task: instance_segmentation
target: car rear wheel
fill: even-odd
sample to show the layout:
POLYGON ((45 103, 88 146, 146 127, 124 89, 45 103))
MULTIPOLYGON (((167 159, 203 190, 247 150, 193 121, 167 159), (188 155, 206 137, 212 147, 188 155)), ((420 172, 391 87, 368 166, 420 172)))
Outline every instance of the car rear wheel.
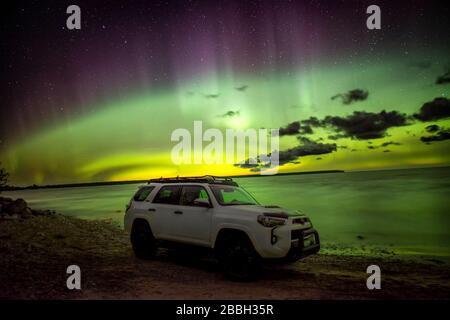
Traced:
POLYGON ((145 221, 136 221, 133 225, 131 233, 131 241, 133 250, 136 257, 140 259, 145 259, 147 260, 152 258, 155 256, 157 249, 157 243, 147 222, 145 221))

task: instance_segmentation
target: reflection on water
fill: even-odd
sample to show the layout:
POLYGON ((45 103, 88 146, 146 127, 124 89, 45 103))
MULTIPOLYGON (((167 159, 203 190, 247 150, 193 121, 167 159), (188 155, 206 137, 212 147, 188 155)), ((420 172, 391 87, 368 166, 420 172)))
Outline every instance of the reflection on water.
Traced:
MULTIPOLYGON (((449 208, 450 168, 439 168, 397 170, 282 176, 269 176, 254 178, 240 178, 236 181, 248 190, 263 204, 275 204, 288 208, 299 209, 310 216, 323 241, 347 245, 358 243, 386 246, 428 254, 450 255, 450 213, 449 208), (362 235, 363 240, 357 238, 362 235)), ((91 219, 111 218, 121 224, 125 205, 136 190, 137 185, 116 185, 110 186, 32 190, 5 192, 3 196, 21 197, 27 200, 33 208, 52 209, 64 214, 91 219)))

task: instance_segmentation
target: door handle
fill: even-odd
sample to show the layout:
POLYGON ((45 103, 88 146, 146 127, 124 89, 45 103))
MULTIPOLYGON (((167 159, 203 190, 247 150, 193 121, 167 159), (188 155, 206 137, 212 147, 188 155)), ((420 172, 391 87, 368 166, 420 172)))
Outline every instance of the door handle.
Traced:
POLYGON ((148 211, 155 212, 156 210, 157 209, 151 208, 149 208, 148 211))
POLYGON ((174 214, 183 214, 183 212, 181 211, 176 210, 178 211, 174 211, 174 214))

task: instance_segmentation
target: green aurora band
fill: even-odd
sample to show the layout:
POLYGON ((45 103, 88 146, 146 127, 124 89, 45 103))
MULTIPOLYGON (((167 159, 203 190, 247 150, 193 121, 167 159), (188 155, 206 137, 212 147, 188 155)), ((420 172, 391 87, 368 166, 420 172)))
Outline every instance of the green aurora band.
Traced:
MULTIPOLYGON (((435 85, 436 76, 441 73, 447 60, 446 55, 438 52, 434 55, 429 53, 405 57, 395 56, 347 61, 316 61, 311 65, 275 73, 268 70, 255 74, 236 74, 231 71, 211 72, 171 87, 157 90, 135 92, 100 103, 95 109, 99 111, 60 121, 56 126, 43 126, 28 136, 5 148, 0 156, 11 176, 11 183, 17 185, 67 183, 143 179, 152 177, 199 174, 234 175, 252 173, 247 169, 238 168, 232 165, 175 165, 171 163, 170 153, 174 143, 170 141, 171 132, 178 128, 192 129, 194 120, 202 120, 205 128, 279 128, 291 122, 308 118, 312 116, 322 118, 328 115, 339 116, 349 115, 354 111, 378 112, 395 110, 410 115, 418 111, 424 103, 438 97, 448 97, 449 85, 435 85), (361 88, 370 91, 367 100, 346 105, 329 97, 355 88, 361 88), (420 70, 411 66, 408 62, 426 59, 435 62, 432 67, 420 70), (239 111, 239 116, 219 117, 230 110, 239 111), (234 88, 247 84, 248 89, 240 91, 234 88), (206 98, 205 94, 221 94, 216 98, 206 98)), ((334 141, 328 140, 329 133, 324 129, 315 129, 313 134, 307 137, 313 140, 322 138, 327 142, 345 147, 328 154, 302 157, 297 164, 292 163, 281 166, 279 172, 286 172, 337 169, 354 170, 450 165, 449 140, 426 144, 420 141, 429 122, 415 122, 406 126, 388 129, 386 137, 372 140, 373 145, 379 145, 392 140, 401 144, 389 146, 390 152, 383 152, 387 148, 367 149, 368 141, 345 138, 334 141)), ((294 135, 280 139, 280 150, 288 149, 299 143, 294 135)), ((432 122, 444 128, 450 127, 450 119, 432 122)))

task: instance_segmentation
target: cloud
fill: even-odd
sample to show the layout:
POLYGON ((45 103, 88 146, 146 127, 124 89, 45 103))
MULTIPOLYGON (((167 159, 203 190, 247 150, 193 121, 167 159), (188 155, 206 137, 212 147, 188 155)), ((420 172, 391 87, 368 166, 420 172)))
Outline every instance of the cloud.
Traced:
POLYGON ((441 128, 437 125, 433 124, 434 125, 430 125, 425 128, 427 132, 432 133, 437 131, 441 128))
MULTIPOLYGON (((371 149, 374 150, 372 149, 384 148, 391 145, 401 145, 401 143, 392 141, 387 141, 389 142, 385 142, 377 146, 371 145, 370 145, 366 148, 371 149)), ((385 150, 384 152, 386 152, 385 150)))
POLYGON ((299 140, 301 144, 293 148, 286 150, 278 152, 279 161, 279 165, 281 166, 288 163, 292 163, 300 157, 308 156, 313 155, 318 155, 330 153, 337 150, 336 144, 332 144, 320 143, 316 142, 304 137, 300 137, 299 140))
POLYGON ((397 127, 407 125, 407 116, 396 111, 387 112, 384 110, 378 113, 374 113, 361 111, 356 111, 352 114, 346 117, 334 116, 328 116, 323 120, 321 122, 322 126, 331 126, 338 132, 342 133, 343 136, 361 140, 376 139, 386 136, 386 130, 392 127, 397 127))
POLYGON ((330 140, 336 140, 344 138, 346 138, 348 137, 344 134, 335 134, 333 135, 329 135, 327 138, 330 140))
POLYGON ((450 140, 450 129, 440 129, 436 134, 429 136, 423 136, 419 139, 423 142, 426 143, 435 142, 439 141, 450 140))
POLYGON ((247 90, 249 86, 247 85, 243 85, 239 87, 234 88, 238 91, 241 91, 242 92, 246 90, 246 88, 247 90))
POLYGON ((303 134, 313 134, 313 130, 311 126, 307 125, 302 125, 300 129, 300 133, 303 134))
POLYGON ((221 95, 219 94, 204 94, 204 97, 210 99, 214 99, 219 97, 221 95))
POLYGON ((307 125, 301 125, 300 121, 295 121, 285 126, 287 127, 281 127, 279 130, 279 136, 291 135, 302 134, 312 134, 313 132, 311 126, 307 125))
POLYGON ((279 135, 281 136, 288 135, 292 135, 299 134, 300 128, 300 122, 298 121, 296 121, 289 124, 285 127, 281 127, 279 130, 279 135))
POLYGON ((322 126, 322 122, 316 117, 310 117, 309 119, 303 120, 301 121, 303 125, 307 125, 313 127, 320 127, 322 126))
POLYGON ((438 77, 436 80, 436 84, 445 84, 450 83, 450 70, 448 71, 444 74, 443 75, 438 77))
MULTIPOLYGON (((288 163, 299 163, 298 158, 306 156, 327 154, 337 150, 336 144, 330 144, 320 143, 316 142, 304 137, 298 137, 300 144, 296 147, 281 151, 276 151, 270 156, 275 157, 278 155, 279 163, 279 167, 288 163)), ((249 159, 234 165, 237 167, 249 169, 254 172, 260 171, 270 167, 270 164, 267 164, 260 161, 261 157, 259 156, 255 161, 254 159, 255 164, 251 163, 250 159, 249 159)))
POLYGON ((385 147, 391 145, 400 145, 402 144, 398 142, 388 141, 390 142, 385 142, 380 145, 379 147, 385 147))
POLYGON ((369 94, 368 91, 367 91, 360 89, 354 89, 342 94, 338 94, 332 97, 331 96, 331 100, 334 100, 338 98, 341 98, 343 104, 348 105, 354 102, 361 101, 363 101, 367 99, 369 94))
POLYGON ((240 116, 240 111, 233 111, 231 110, 221 115, 218 115, 218 117, 223 118, 227 118, 227 117, 231 118, 232 117, 236 117, 240 116))
POLYGON ((421 108, 418 114, 415 114, 412 116, 419 120, 424 122, 442 119, 450 117, 450 100, 442 97, 438 97, 431 101, 425 103, 421 108))

